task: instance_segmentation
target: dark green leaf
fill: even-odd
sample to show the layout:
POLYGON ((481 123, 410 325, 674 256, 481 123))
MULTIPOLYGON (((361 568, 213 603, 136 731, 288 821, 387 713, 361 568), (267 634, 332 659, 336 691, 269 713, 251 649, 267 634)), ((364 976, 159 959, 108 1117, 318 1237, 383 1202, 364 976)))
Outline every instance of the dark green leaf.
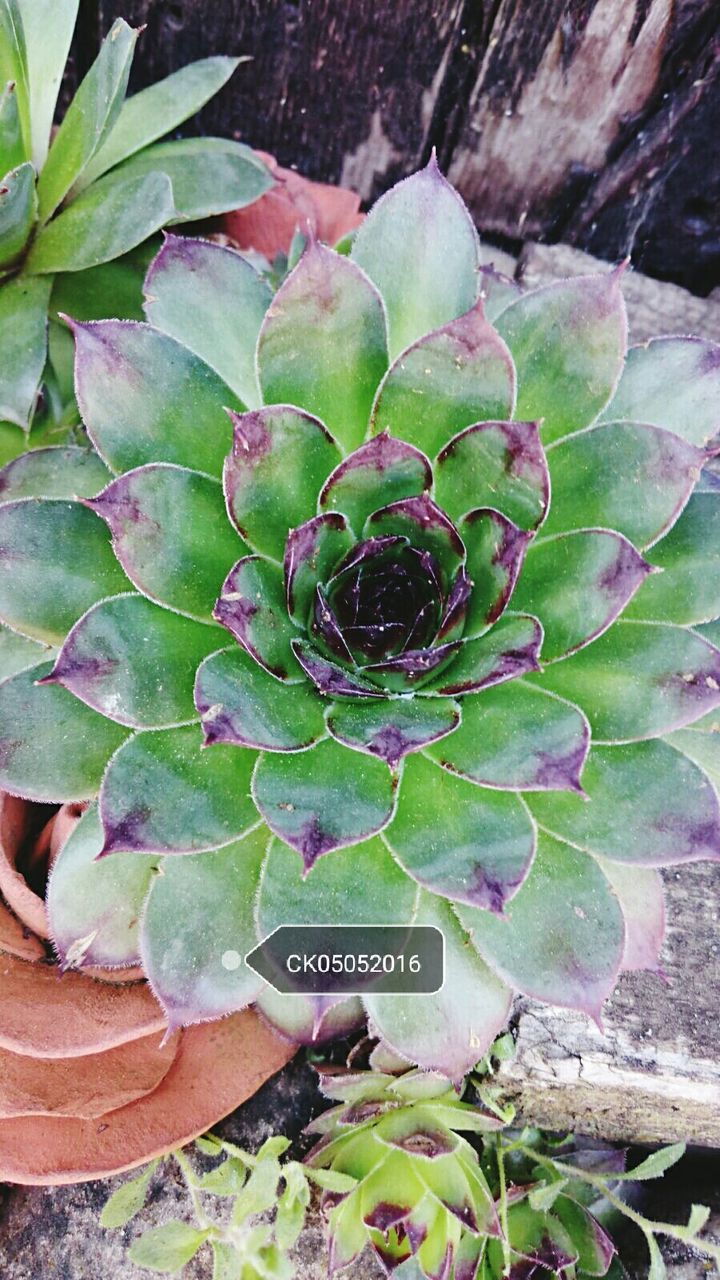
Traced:
POLYGON ((30 163, 26 162, 8 173, 2 180, 0 191, 0 269, 4 269, 12 265, 20 255, 27 242, 36 216, 35 171, 30 163))
POLYGON ((3 336, 2 360, 0 364, 0 418, 27 430, 30 424, 45 363, 47 347, 47 313, 51 282, 20 275, 0 284, 0 330, 3 336))

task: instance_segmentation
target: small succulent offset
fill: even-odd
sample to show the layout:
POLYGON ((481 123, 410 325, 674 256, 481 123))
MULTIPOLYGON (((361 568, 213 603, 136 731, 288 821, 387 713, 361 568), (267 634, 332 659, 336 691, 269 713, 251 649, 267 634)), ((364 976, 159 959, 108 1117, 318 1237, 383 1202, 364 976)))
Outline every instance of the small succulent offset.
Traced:
POLYGON ((720 497, 704 469, 720 426, 720 347, 704 341, 670 337, 628 349, 620 269, 526 292, 481 267, 476 232, 464 205, 432 163, 379 200, 346 254, 311 241, 276 294, 240 255, 217 245, 170 236, 146 276, 146 322, 74 322, 77 397, 93 450, 36 451, 0 471, 0 614, 6 679, 0 686, 0 786, 34 800, 93 802, 56 863, 47 900, 55 946, 67 965, 142 965, 173 1026, 213 1019, 255 1000, 268 1018, 298 1040, 333 1036, 366 1018, 404 1060, 459 1080, 504 1026, 514 990, 597 1017, 622 968, 656 967, 664 929, 661 866, 720 856, 720 648, 720 497), (434 996, 368 994, 360 1000, 278 995, 242 959, 279 924, 403 924, 436 924, 445 935, 446 983, 434 996))
MULTIPOLYGON (((694 1206, 687 1225, 653 1222, 626 1201, 622 1193, 626 1185, 660 1177, 683 1156, 683 1143, 656 1151, 627 1171, 627 1151, 586 1145, 570 1136, 557 1140, 534 1129, 515 1130, 483 1074, 473 1076, 457 1091, 440 1075, 417 1071, 359 1070, 321 1072, 321 1088, 337 1105, 317 1117, 305 1132, 322 1136, 303 1162, 282 1159, 291 1144, 284 1137, 269 1138, 255 1156, 211 1134, 197 1142, 201 1153, 221 1161, 202 1173, 186 1153, 174 1152, 193 1203, 197 1226, 177 1220, 143 1232, 130 1245, 131 1260, 156 1272, 176 1272, 206 1245, 215 1253, 215 1275, 240 1280, 289 1280, 297 1273, 292 1252, 311 1208, 313 1184, 319 1191, 327 1230, 328 1276, 342 1272, 371 1250, 387 1274, 408 1280, 524 1280, 533 1275, 569 1280, 609 1275, 618 1280, 626 1276, 609 1231, 609 1213, 630 1219, 645 1235, 651 1258, 650 1280, 661 1280, 666 1275, 656 1236, 666 1235, 717 1261, 720 1247, 700 1236, 710 1214, 701 1206, 694 1206), (221 1198, 222 1214, 207 1213, 206 1197, 221 1198)), ((102 1214, 102 1226, 123 1227, 142 1211, 158 1161, 113 1193, 102 1214)))
POLYGON ((32 427, 34 444, 51 432, 54 441, 68 423, 68 404, 72 402, 72 355, 67 352, 67 331, 57 322, 57 309, 70 309, 82 320, 108 315, 140 316, 143 262, 131 254, 163 226, 220 213, 251 203, 273 185, 268 171, 246 146, 220 138, 157 142, 180 125, 220 89, 238 65, 238 58, 216 57, 200 60, 124 101, 138 32, 119 19, 115 22, 51 141, 53 116, 78 9, 78 0, 0 0, 0 324, 3 334, 3 359, 0 371, 0 457, 4 461, 23 450, 32 427))

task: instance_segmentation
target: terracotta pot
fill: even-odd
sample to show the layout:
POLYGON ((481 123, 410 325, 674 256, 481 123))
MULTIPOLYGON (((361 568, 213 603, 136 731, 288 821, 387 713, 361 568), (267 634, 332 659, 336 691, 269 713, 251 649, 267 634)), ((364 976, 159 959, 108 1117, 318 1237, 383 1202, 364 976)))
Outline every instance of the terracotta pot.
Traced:
POLYGON ((81 806, 67 805, 48 818, 46 808, 0 793, 0 1181, 49 1185, 100 1177, 141 1164, 198 1136, 249 1097, 294 1054, 294 1047, 277 1037, 253 1012, 246 1011, 217 1022, 189 1028, 164 1041, 167 1025, 163 1012, 138 970, 61 972, 52 955, 42 891, 49 866, 80 817, 81 806))
POLYGON ((364 219, 360 211, 360 197, 349 189, 312 181, 293 171, 280 167, 273 156, 263 152, 257 152, 270 168, 277 186, 250 206, 224 215, 223 231, 242 250, 255 250, 271 260, 279 253, 287 253, 296 230, 304 231, 308 229, 319 239, 331 245, 359 226, 364 219))

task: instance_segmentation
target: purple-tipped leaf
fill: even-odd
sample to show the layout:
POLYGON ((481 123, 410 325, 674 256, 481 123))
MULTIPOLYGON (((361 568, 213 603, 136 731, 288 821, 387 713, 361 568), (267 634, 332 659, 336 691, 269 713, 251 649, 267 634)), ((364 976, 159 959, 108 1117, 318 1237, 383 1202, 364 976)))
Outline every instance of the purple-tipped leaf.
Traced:
POLYGON ((527 875, 535 852, 536 834, 533 820, 517 795, 484 789, 452 774, 419 754, 405 761, 397 812, 384 837, 407 873, 432 892, 449 899, 501 913, 527 875))
POLYGON ((577 1264, 579 1269, 585 1276, 605 1276, 616 1253, 615 1245, 605 1229, 587 1209, 569 1196, 560 1194, 553 1204, 552 1214, 566 1230, 578 1253, 577 1264))
POLYGON ((537 614, 544 627, 543 660, 550 661, 564 657, 589 644, 609 628, 644 582, 653 569, 625 537, 605 529, 585 529, 532 543, 528 549, 521 576, 513 596, 513 608, 537 614))
POLYGON ((321 694, 331 698, 384 698, 383 691, 363 678, 359 672, 342 667, 326 658, 311 643, 296 638, 292 643, 293 652, 303 670, 321 694))
POLYGON ((326 735, 322 703, 315 690, 307 684, 282 684, 275 680, 238 645, 209 656, 199 667, 195 683, 195 703, 201 719, 206 746, 221 742, 270 751, 295 751, 307 748, 326 735))
POLYGON ((284 567, 287 610, 298 625, 304 628, 308 625, 318 584, 325 582, 352 548, 354 539, 346 519, 341 513, 329 512, 313 518, 290 531, 285 548, 284 567))
POLYGON ((342 511, 356 531, 361 531, 368 516, 378 509, 398 500, 419 495, 432 487, 433 477, 431 466, 426 456, 419 450, 384 431, 359 447, 335 469, 326 482, 320 496, 320 507, 324 510, 342 511))
POLYGON ((406 650, 396 657, 379 662, 367 664, 363 669, 372 679, 387 689, 397 693, 408 692, 424 685, 434 676, 439 679, 437 672, 447 667, 461 648, 459 640, 451 643, 414 650, 406 650))
POLYGON ((226 578, 213 612, 214 618, 224 626, 247 651, 256 662, 279 681, 292 681, 300 678, 291 643, 297 632, 287 615, 282 571, 277 564, 260 556, 248 556, 238 561, 226 578))
POLYGON ((319 419, 289 405, 276 405, 242 414, 231 414, 234 429, 232 452, 226 459, 223 478, 227 507, 232 520, 253 548, 276 559, 282 559, 288 532, 315 514, 318 493, 328 475, 340 460, 341 454, 337 444, 319 419))
POLYGON ((388 431, 418 447, 431 457, 446 446, 456 433, 480 421, 505 420, 512 416, 515 403, 515 370, 507 347, 485 316, 483 305, 480 301, 451 323, 428 334, 399 355, 380 385, 373 408, 372 425, 375 432, 388 431))
POLYGON ((473 589, 473 583, 464 567, 459 570, 446 601, 444 611, 436 638, 438 642, 447 643, 460 638, 465 630, 473 589))
POLYGON ((499 619, 512 597, 532 536, 496 510, 481 508, 469 512, 460 522, 460 532, 467 550, 467 571, 473 584, 467 608, 466 638, 471 638, 499 619))
POLYGON ((454 520, 475 508, 483 506, 496 508, 523 529, 534 529, 543 522, 549 505, 550 491, 548 465, 539 435, 538 422, 483 422, 467 429, 454 437, 439 454, 435 466, 437 500, 454 520))
POLYGON ((539 655, 542 643, 542 627, 536 618, 520 614, 507 615, 481 637, 463 642, 457 655, 446 671, 426 686, 423 692, 438 692, 442 694, 466 694, 485 689, 539 669, 539 655))
POLYGON ((452 578, 465 559, 465 549, 457 529, 448 517, 426 493, 416 497, 400 500, 376 511, 366 522, 363 535, 366 539, 393 536, 406 537, 415 549, 428 551, 438 562, 448 579, 452 578))
POLYGON ((460 722, 460 705, 449 699, 428 700, 384 699, 378 702, 359 705, 339 703, 329 709, 327 725, 333 737, 346 745, 384 759, 393 769, 406 756, 444 738, 455 730, 460 722))
POLYGON ((511 351, 518 377, 517 418, 532 420, 543 419, 542 436, 546 443, 588 426, 610 401, 620 378, 627 345, 627 320, 621 288, 621 268, 602 274, 581 276, 547 285, 523 295, 500 314, 496 327, 511 351))

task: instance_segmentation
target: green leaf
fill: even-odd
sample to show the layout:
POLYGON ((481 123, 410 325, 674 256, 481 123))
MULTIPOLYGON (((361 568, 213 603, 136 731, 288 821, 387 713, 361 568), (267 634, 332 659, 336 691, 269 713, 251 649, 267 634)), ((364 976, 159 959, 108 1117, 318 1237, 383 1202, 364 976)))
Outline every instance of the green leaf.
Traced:
POLYGON ((477 234, 468 211, 457 193, 442 176, 433 155, 428 167, 397 184, 376 203, 357 233, 350 256, 367 274, 380 291, 388 312, 390 353, 392 358, 416 339, 467 312, 476 301, 479 254, 477 234))
POLYGON ((405 761, 397 813, 384 837, 401 865, 419 884, 443 897, 500 913, 524 880, 534 857, 536 838, 534 821, 517 795, 486 789, 453 775, 418 754, 405 761))
MULTIPOLYGON (((53 284, 51 317, 54 321, 56 313, 69 315, 76 321, 89 321, 106 318, 109 314, 118 319, 142 321, 144 319, 142 289, 146 267, 143 251, 151 246, 145 244, 118 259, 76 272, 59 273, 53 284)), ((60 340, 69 349, 70 383, 67 399, 73 392, 74 342, 65 322, 51 323, 50 336, 51 358, 57 374, 57 345, 60 340)))
MULTIPOLYGON (((18 106, 17 81, 9 80, 0 91, 0 173, 6 173, 22 164, 26 157, 18 106)), ((3 20, 0 15, 0 25, 3 20)))
POLYGON ((52 644, 62 643, 68 630, 89 607, 104 597, 127 588, 127 580, 112 552, 107 530, 95 514, 79 503, 57 499, 28 498, 0 505, 0 564, 6 568, 0 576, 0 618, 9 626, 32 638, 52 644))
POLYGON ((540 440, 537 423, 509 422, 483 422, 456 435, 442 450, 435 465, 437 503, 455 520, 473 509, 485 506, 497 509, 524 530, 534 529, 543 521, 549 502, 549 486, 548 467, 540 440))
POLYGON ((578 704, 589 718, 595 740, 616 742, 635 741, 663 734, 691 723, 720 705, 720 652, 692 632, 680 627, 664 624, 647 624, 622 620, 591 645, 563 661, 549 666, 541 676, 532 676, 533 682, 578 704))
POLYGON ((211 1234, 210 1229, 200 1229, 179 1220, 168 1222, 159 1227, 150 1229, 130 1245, 127 1256, 135 1265, 163 1273, 173 1273, 178 1271, 192 1259, 211 1234))
POLYGON ((258 341, 257 358, 260 383, 266 405, 289 403, 304 409, 324 421, 346 451, 359 447, 366 434, 375 391, 388 365, 385 316, 379 294, 353 262, 316 242, 309 244, 299 262, 278 291, 267 312, 258 341))
POLYGON ((175 129, 192 116, 223 87, 243 59, 217 56, 195 61, 125 100, 109 135, 86 167, 75 185, 75 190, 80 191, 116 165, 175 129))
POLYGON ((585 529, 530 543, 521 576, 513 596, 513 608, 537 614, 544 628, 542 659, 549 662, 567 655, 596 640, 620 614, 650 573, 650 567, 627 539, 606 529, 585 529))
POLYGON ((380 831, 390 820, 394 809, 395 787, 390 771, 384 763, 359 753, 348 754, 348 750, 330 738, 306 752, 288 755, 272 754, 261 756, 253 780, 253 794, 258 808, 272 830, 300 853, 307 870, 323 854, 346 845, 355 844, 380 831))
POLYGON ((456 909, 475 946, 494 970, 517 989, 532 998, 582 1011, 598 1019, 603 1002, 615 986, 623 954, 625 927, 620 904, 595 860, 540 832, 536 856, 531 871, 504 916, 462 905, 456 909))
POLYGON ((227 1244, 213 1239, 211 1243, 213 1255, 213 1265, 212 1280, 242 1280, 242 1274, 245 1267, 245 1260, 232 1244, 227 1244))
POLYGON ((235 1202, 232 1215, 232 1224, 237 1225, 245 1223, 247 1219, 270 1210, 275 1206, 281 1172, 281 1167, 276 1158, 271 1158, 259 1162, 252 1171, 245 1186, 235 1202))
POLYGON ((51 285, 49 281, 31 279, 24 274, 0 283, 0 329, 3 335, 3 358, 0 364, 0 419, 15 424, 25 430, 29 428, 45 363, 47 346, 47 311, 51 285))
POLYGON ((193 853, 225 846, 245 834, 259 821, 250 796, 250 777, 257 755, 253 752, 222 745, 203 751, 199 725, 155 732, 136 733, 113 758, 105 775, 100 800, 100 812, 106 838, 102 854, 118 851, 169 853, 193 853))
POLYGON ((661 740, 606 747, 593 746, 582 774, 585 796, 552 794, 528 796, 528 802, 540 824, 557 836, 587 851, 633 865, 661 866, 720 857, 720 806, 717 794, 703 771, 661 740))
POLYGON ((578 1269, 587 1276, 605 1276, 616 1251, 614 1243, 604 1228, 586 1208, 567 1195, 560 1195, 553 1207, 553 1213, 564 1227, 578 1252, 578 1269))
POLYGON ((542 629, 536 618, 520 614, 506 614, 495 625, 478 638, 465 641, 447 669, 424 686, 422 694, 460 695, 482 690, 537 670, 539 652, 542 641, 542 629))
POLYGON ((85 813, 63 846, 52 870, 48 885, 47 904, 53 942, 63 962, 71 959, 79 941, 84 941, 82 963, 111 968, 139 963, 139 922, 147 895, 158 866, 158 860, 143 854, 126 854, 97 860, 103 845, 103 831, 99 819, 97 805, 93 804, 85 813))
POLYGON ((26 162, 5 175, 0 188, 0 269, 4 269, 12 265, 21 253, 27 242, 36 216, 35 172, 32 165, 26 162))
POLYGON ((325 1190, 333 1191, 342 1195, 352 1192, 357 1184, 357 1179, 351 1176, 332 1169, 325 1169, 308 1167, 305 1171, 307 1177, 325 1190))
POLYGON ((238 529, 255 550, 282 560, 288 531, 315 516, 318 493, 328 475, 340 460, 341 454, 335 441, 318 419, 292 406, 273 406, 232 417, 234 429, 232 454, 228 457, 224 472, 224 485, 228 509, 238 529))
POLYGON ((656 1239, 649 1230, 646 1234, 646 1240, 650 1257, 650 1266, 647 1275, 647 1280, 667 1280, 667 1270, 666 1265, 656 1239))
POLYGON ((150 463, 167 462, 219 476, 231 443, 231 427, 224 406, 239 407, 238 399, 206 364, 170 337, 144 324, 109 320, 73 326, 76 343, 76 389, 83 420, 94 445, 113 471, 121 472, 150 463))
POLYGON ((33 449, 16 459, 0 470, 0 503, 28 497, 59 498, 88 497, 93 496, 111 479, 111 475, 99 457, 92 450, 74 445, 33 449))
POLYGON ((234 1196, 243 1188, 247 1175, 247 1171, 243 1163, 237 1158, 229 1156, 220 1164, 202 1175, 198 1181, 198 1187, 201 1192, 221 1196, 234 1196))
POLYGON ((22 4, 22 20, 26 46, 29 91, 33 165, 39 174, 46 160, 58 94, 65 67, 78 10, 78 0, 25 0, 22 4))
POLYGON ((541 1212, 548 1211, 552 1208, 563 1189, 567 1185, 568 1179, 564 1178, 560 1178, 549 1183, 544 1182, 529 1191, 528 1200, 532 1209, 541 1212))
POLYGON ((136 729, 162 729, 197 720, 192 690, 198 665, 218 648, 220 636, 217 630, 160 608, 140 595, 128 593, 105 599, 90 609, 71 630, 57 658, 52 674, 52 680, 63 685, 83 701, 112 720, 136 729))
POLYGON ((717 343, 691 337, 662 337, 630 348, 617 390, 601 416, 607 421, 626 420, 651 424, 670 431, 699 447, 709 444, 717 433, 719 427, 717 402, 720 391, 720 348, 717 343))
POLYGON ((450 738, 429 746, 427 753, 441 765, 481 785, 512 790, 551 791, 577 790, 590 741, 589 725, 583 713, 573 704, 521 680, 514 680, 463 701, 463 722, 450 738))
POLYGON ((472 947, 448 904, 434 895, 423 893, 414 923, 439 927, 445 938, 445 980, 440 992, 422 997, 422 1016, 420 1016, 416 997, 399 995, 366 995, 364 1002, 375 1030, 397 1054, 427 1070, 437 1070, 453 1079, 460 1080, 485 1052, 506 1022, 512 994, 501 980, 492 973, 472 947))
POLYGON ((662 537, 678 516, 699 477, 705 454, 670 432, 638 422, 605 422, 570 436, 550 449, 547 456, 552 480, 552 503, 542 535, 592 527, 612 529, 623 534, 639 547, 646 547, 662 537))
POLYGON ((270 173, 251 149, 239 142, 218 138, 198 137, 154 144, 139 152, 93 184, 92 188, 100 200, 115 199, 117 190, 124 188, 127 182, 153 174, 166 176, 171 181, 174 209, 170 221, 177 223, 204 219, 251 204, 274 186, 270 173))
POLYGON ((224 742, 273 751, 295 751, 307 748, 326 735, 322 700, 309 684, 285 684, 274 679, 247 653, 236 645, 207 657, 197 670, 195 698, 207 744, 224 742))
MULTIPOLYGON (((118 478, 89 504, 107 523, 112 533, 115 554, 135 586, 144 594, 160 604, 209 623, 225 577, 236 559, 244 553, 245 547, 227 520, 220 483, 212 477, 178 466, 158 464, 141 467, 118 478)), ((224 638, 220 632, 216 632, 219 649, 224 638)))
POLYGON ((288 535, 284 560, 287 606, 290 617, 299 627, 306 628, 315 602, 317 586, 326 582, 347 554, 352 550, 355 539, 344 516, 335 512, 327 512, 291 530, 288 535))
POLYGON ((78 272, 105 263, 135 248, 172 219, 175 209, 171 185, 165 174, 153 172, 118 184, 110 193, 94 186, 39 231, 27 256, 26 269, 30 274, 41 275, 57 272, 78 272))
POLYGON ((6 85, 13 83, 16 100, 16 107, 22 142, 21 160, 31 159, 30 100, 26 45, 24 31, 23 13, 19 0, 0 0, 0 84, 4 89, 6 85))
POLYGON ((198 240, 168 235, 161 250, 151 265, 145 281, 145 310, 148 321, 183 344, 208 364, 240 398, 251 409, 260 403, 255 351, 261 323, 272 297, 269 285, 241 255, 228 248, 198 240))
POLYGON ((38 193, 41 219, 45 222, 50 218, 82 171, 104 141, 116 120, 124 98, 137 35, 122 19, 117 19, 103 43, 98 55, 75 95, 56 134, 38 182, 38 193))
MULTIPOLYGON (((291 646, 291 642, 296 633, 286 611, 283 575, 279 565, 260 556, 248 556, 237 562, 225 581, 213 615, 235 638, 261 667, 279 681, 300 682, 302 675, 291 646)), ((293 701, 285 699, 285 706, 289 708, 293 701)), ((266 709, 269 716, 274 715, 269 705, 266 709)), ((268 699, 273 697, 272 691, 268 691, 268 699)))
POLYGON ((262 864, 269 837, 267 829, 261 826, 224 848, 191 856, 168 858, 163 862, 162 875, 154 878, 142 920, 141 949, 143 968, 173 1027, 213 1019, 246 1007, 258 994, 264 983, 244 962, 245 955, 256 947, 258 940, 253 913, 262 864))
POLYGON ((154 1160, 136 1177, 123 1183, 107 1200, 100 1215, 100 1225, 106 1229, 115 1229, 126 1226, 144 1207, 150 1182, 159 1164, 159 1160, 154 1160))
POLYGON ((467 640, 482 634, 489 624, 496 622, 507 606, 513 594, 532 535, 521 529, 498 511, 488 507, 471 511, 460 521, 459 531, 467 552, 466 568, 472 584, 463 634, 467 640))
POLYGON ((415 549, 429 551, 436 559, 448 583, 452 581, 457 571, 465 560, 465 548, 453 524, 426 492, 417 496, 394 502, 374 512, 367 520, 362 532, 365 539, 388 536, 406 537, 415 549))
POLYGON ((487 321, 480 303, 458 318, 422 338, 397 357, 379 387, 372 412, 372 429, 374 433, 386 431, 415 445, 431 457, 443 448, 459 431, 481 421, 504 420, 512 417, 515 401, 515 372, 508 348, 487 321))
POLYGON ((45 658, 54 657, 53 652, 44 645, 31 640, 12 631, 4 626, 0 626, 0 681, 36 665, 45 658))
POLYGON ((460 705, 449 698, 436 700, 402 699, 395 698, 363 703, 335 703, 328 710, 327 725, 333 737, 344 744, 384 759, 393 769, 403 757, 441 739, 452 733, 460 723, 460 705))
POLYGON ((319 509, 343 512, 354 530, 362 530, 366 520, 373 512, 398 500, 419 495, 432 488, 433 476, 429 461, 419 450, 383 432, 360 447, 336 467, 324 485, 319 500, 319 509))
POLYGON ((662 570, 647 580, 627 610, 628 617, 690 625, 711 621, 720 615, 720 557, 717 550, 720 545, 720 493, 697 493, 692 496, 672 529, 651 552, 652 564, 662 570))
POLYGON ((38 686, 37 681, 50 672, 52 663, 44 663, 22 672, 0 683, 0 785, 12 794, 19 794, 29 799, 58 804, 91 798, 98 790, 108 759, 127 737, 127 731, 87 707, 66 690, 56 686, 38 686))
POLYGON ((623 1174, 615 1175, 627 1181, 642 1181, 654 1179, 663 1176, 666 1171, 673 1166, 684 1156, 686 1149, 686 1143, 679 1142, 660 1149, 652 1153, 637 1165, 623 1174))
POLYGON ((588 426, 607 405, 619 381, 626 349, 627 323, 619 270, 600 275, 582 276, 551 284, 525 294, 500 314, 496 327, 510 349, 517 370, 518 382, 517 417, 530 420, 543 419, 542 434, 546 443, 588 426))
POLYGON ((261 936, 265 937, 280 925, 358 925, 393 924, 412 919, 417 897, 417 886, 396 863, 381 840, 376 837, 347 849, 338 850, 307 874, 295 850, 276 838, 272 838, 262 873, 257 899, 257 922, 261 936))

